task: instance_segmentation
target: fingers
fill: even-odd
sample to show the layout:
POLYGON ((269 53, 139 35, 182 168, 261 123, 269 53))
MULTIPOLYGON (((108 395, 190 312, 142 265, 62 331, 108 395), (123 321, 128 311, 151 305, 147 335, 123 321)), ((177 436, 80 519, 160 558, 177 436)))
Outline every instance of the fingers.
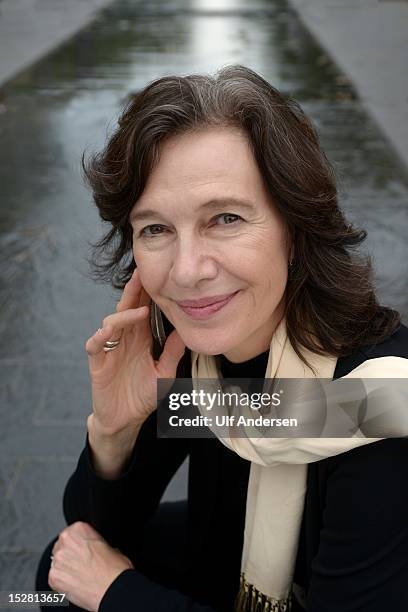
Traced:
POLYGON ((121 297, 116 307, 116 311, 120 312, 130 308, 136 308, 142 305, 148 305, 145 297, 143 303, 141 300, 143 293, 146 293, 142 285, 139 272, 136 267, 131 277, 125 286, 121 297))
POLYGON ((104 539, 94 527, 88 523, 81 521, 77 521, 69 526, 65 530, 69 530, 71 535, 78 536, 87 539, 93 540, 104 541, 104 539))
POLYGON ((157 365, 157 370, 160 378, 174 378, 175 376, 178 364, 185 351, 186 346, 182 340, 176 329, 174 329, 167 338, 166 342, 157 365))
POLYGON ((55 555, 60 549, 65 547, 72 539, 79 541, 83 539, 99 541, 105 541, 98 531, 97 531, 88 523, 81 521, 76 521, 62 530, 59 535, 57 540, 54 544, 51 554, 55 555))
POLYGON ((105 360, 104 358, 105 354, 103 350, 104 343, 112 336, 112 330, 111 326, 106 326, 106 327, 98 329, 92 337, 88 339, 85 345, 85 349, 88 354, 90 369, 95 368, 100 368, 104 364, 105 360))
POLYGON ((107 327, 112 327, 114 331, 118 332, 115 337, 120 337, 120 332, 130 326, 130 327, 134 325, 145 318, 149 311, 149 309, 145 306, 141 306, 138 308, 131 308, 118 313, 111 314, 107 316, 103 319, 103 328, 107 327))
POLYGON ((151 297, 146 291, 142 285, 142 287, 140 297, 139 306, 146 306, 150 307, 151 301, 151 297))
MULTIPOLYGON (((147 317, 150 311, 151 298, 142 285, 139 272, 136 267, 131 277, 125 286, 120 300, 116 306, 116 314, 108 315, 103 321, 103 327, 97 330, 93 336, 86 341, 85 349, 88 354, 91 368, 101 368, 105 362, 106 353, 103 349, 106 342, 108 341, 120 339, 123 333, 123 329, 134 325, 147 317)), ((114 350, 120 350, 119 347, 114 350)))
POLYGON ((116 311, 119 312, 127 309, 133 307, 138 307, 141 288, 142 287, 139 273, 136 267, 131 277, 125 286, 121 297, 116 307, 116 311))
MULTIPOLYGON (((107 353, 102 350, 106 341, 120 338, 124 329, 131 327, 147 318, 149 310, 146 306, 135 309, 126 310, 122 312, 110 315, 103 320, 103 327, 98 329, 93 336, 88 339, 85 345, 85 349, 88 354, 91 366, 97 368, 101 367, 104 364, 107 353)), ((120 346, 116 350, 120 350, 120 346)))

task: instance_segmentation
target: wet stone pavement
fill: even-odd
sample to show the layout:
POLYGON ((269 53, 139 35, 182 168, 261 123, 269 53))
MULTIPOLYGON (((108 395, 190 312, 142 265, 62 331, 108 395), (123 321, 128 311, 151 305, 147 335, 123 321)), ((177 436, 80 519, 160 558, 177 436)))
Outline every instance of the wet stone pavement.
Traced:
MULTIPOLYGON (((278 88, 298 100, 315 121, 324 147, 338 174, 341 201, 351 220, 369 230, 365 250, 372 253, 381 300, 402 312, 404 322, 408 322, 407 225, 408 174, 362 106, 350 84, 309 35, 284 0, 257 1, 226 0, 221 10, 219 1, 182 0, 172 3, 117 0, 80 34, 0 90, 0 181, 1 201, 0 232, 0 328, 3 350, 0 357, 0 590, 32 590, 38 558, 48 542, 65 526, 62 510, 62 493, 85 442, 87 417, 92 407, 85 342, 108 313, 113 312, 120 293, 89 279, 89 242, 94 242, 105 228, 98 218, 80 176, 80 157, 84 149, 92 150, 101 146, 127 96, 154 78, 171 73, 210 72, 227 63, 243 63, 259 71, 278 88)), ((185 464, 166 494, 170 500, 186 496, 185 464)))

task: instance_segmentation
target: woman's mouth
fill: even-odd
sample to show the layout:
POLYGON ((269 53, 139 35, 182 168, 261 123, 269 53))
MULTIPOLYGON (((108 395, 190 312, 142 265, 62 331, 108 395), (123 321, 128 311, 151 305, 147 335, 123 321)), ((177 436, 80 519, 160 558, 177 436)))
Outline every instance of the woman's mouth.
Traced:
POLYGON ((226 306, 240 291, 236 291, 228 296, 222 300, 218 302, 213 303, 203 307, 180 306, 182 305, 178 304, 178 305, 182 311, 192 318, 198 320, 202 320, 208 318, 226 306))

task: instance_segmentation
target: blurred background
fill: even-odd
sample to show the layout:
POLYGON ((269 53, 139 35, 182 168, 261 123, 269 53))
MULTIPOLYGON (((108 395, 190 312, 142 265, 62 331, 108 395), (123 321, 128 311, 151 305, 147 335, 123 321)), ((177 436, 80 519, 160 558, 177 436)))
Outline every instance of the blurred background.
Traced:
MULTIPOLYGON (((45 546, 65 525, 62 510, 62 493, 86 440, 86 419, 92 410, 85 341, 100 325, 102 318, 113 311, 120 295, 111 288, 88 279, 89 241, 95 241, 104 230, 80 177, 81 152, 100 148, 113 127, 127 96, 161 75, 212 71, 231 63, 242 63, 258 71, 277 88, 298 100, 314 121, 327 154, 337 172, 341 204, 351 220, 369 231, 364 249, 373 256, 380 301, 401 311, 403 322, 408 324, 408 82, 405 75, 408 52, 408 2, 404 0, 125 0, 0 0, 0 333, 2 339, 0 357, 0 590, 33 590, 36 565, 45 546)), ((185 463, 165 493, 168 500, 186 496, 185 463)))

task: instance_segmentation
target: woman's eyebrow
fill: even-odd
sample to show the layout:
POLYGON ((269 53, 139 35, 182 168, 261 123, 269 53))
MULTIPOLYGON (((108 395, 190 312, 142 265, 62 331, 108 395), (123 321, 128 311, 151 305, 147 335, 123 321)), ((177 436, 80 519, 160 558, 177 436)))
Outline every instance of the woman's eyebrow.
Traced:
MULTIPOLYGON (((233 197, 226 197, 224 198, 215 198, 200 205, 196 210, 207 209, 216 209, 221 206, 230 205, 236 206, 245 209, 249 212, 255 212, 255 205, 249 201, 233 197)), ((151 209, 146 209, 139 211, 135 210, 128 219, 132 222, 154 217, 159 217, 163 214, 160 211, 151 209)))

